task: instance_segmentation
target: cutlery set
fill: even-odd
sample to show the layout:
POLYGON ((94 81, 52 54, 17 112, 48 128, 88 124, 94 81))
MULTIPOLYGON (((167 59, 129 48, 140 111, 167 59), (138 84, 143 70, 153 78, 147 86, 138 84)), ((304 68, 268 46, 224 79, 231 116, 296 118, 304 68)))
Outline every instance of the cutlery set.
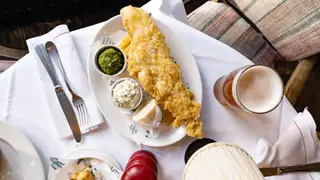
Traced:
POLYGON ((81 140, 81 133, 79 125, 79 121, 81 126, 85 126, 90 123, 90 119, 88 115, 87 108, 82 98, 75 93, 70 86, 58 52, 57 48, 53 42, 49 41, 45 45, 41 44, 36 46, 35 50, 48 73, 51 79, 55 89, 56 94, 62 109, 67 120, 75 140, 79 143, 81 140), (62 75, 67 87, 64 90, 58 78, 54 65, 55 62, 59 70, 62 75), (72 97, 72 105, 70 102, 65 92, 66 89, 71 93, 72 97), (76 114, 75 112, 76 109, 76 114))

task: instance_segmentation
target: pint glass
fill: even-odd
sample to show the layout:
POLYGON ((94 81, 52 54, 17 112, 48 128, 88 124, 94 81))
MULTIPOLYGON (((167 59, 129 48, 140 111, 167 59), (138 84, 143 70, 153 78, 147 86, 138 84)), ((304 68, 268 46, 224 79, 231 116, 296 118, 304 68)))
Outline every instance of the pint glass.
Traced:
POLYGON ((216 82, 213 89, 216 99, 222 104, 238 110, 242 110, 251 113, 261 114, 269 112, 276 108, 282 100, 283 96, 283 83, 280 76, 272 69, 268 67, 260 65, 251 65, 240 68, 233 71, 228 75, 220 77, 216 82))

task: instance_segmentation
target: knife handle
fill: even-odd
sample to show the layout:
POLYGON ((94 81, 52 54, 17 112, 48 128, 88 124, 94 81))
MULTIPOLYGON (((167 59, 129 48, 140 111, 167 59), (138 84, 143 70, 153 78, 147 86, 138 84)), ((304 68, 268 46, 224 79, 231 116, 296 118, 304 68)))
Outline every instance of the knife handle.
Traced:
POLYGON ((278 168, 280 169, 280 174, 292 172, 301 172, 316 171, 320 171, 320 163, 312 163, 310 164, 298 165, 292 166, 278 168))
POLYGON ((39 57, 41 61, 48 73, 52 81, 55 88, 56 89, 61 89, 61 86, 59 81, 58 80, 53 64, 50 57, 49 56, 44 45, 42 44, 40 44, 35 47, 35 50, 39 57))

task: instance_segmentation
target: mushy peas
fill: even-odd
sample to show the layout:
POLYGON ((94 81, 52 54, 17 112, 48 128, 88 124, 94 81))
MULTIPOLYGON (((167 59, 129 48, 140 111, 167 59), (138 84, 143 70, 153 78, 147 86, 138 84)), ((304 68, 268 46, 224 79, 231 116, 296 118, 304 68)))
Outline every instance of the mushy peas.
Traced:
POLYGON ((108 48, 107 48, 99 55, 98 60, 98 64, 100 68, 101 71, 108 75, 113 75, 117 73, 122 70, 123 67, 125 62, 124 61, 124 57, 121 51, 111 47, 110 47, 108 48))

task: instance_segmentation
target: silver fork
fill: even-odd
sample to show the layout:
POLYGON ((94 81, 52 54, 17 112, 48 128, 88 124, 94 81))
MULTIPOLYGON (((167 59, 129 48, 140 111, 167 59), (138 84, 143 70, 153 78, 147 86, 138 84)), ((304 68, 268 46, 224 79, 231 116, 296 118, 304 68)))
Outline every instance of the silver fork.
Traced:
POLYGON ((67 78, 64 68, 63 68, 61 60, 57 49, 54 43, 50 41, 48 41, 45 45, 46 49, 48 53, 54 61, 56 61, 66 83, 66 85, 68 89, 72 96, 72 101, 77 111, 78 118, 80 122, 80 126, 84 126, 88 125, 90 120, 88 115, 87 108, 82 98, 77 95, 72 89, 69 84, 67 78))

